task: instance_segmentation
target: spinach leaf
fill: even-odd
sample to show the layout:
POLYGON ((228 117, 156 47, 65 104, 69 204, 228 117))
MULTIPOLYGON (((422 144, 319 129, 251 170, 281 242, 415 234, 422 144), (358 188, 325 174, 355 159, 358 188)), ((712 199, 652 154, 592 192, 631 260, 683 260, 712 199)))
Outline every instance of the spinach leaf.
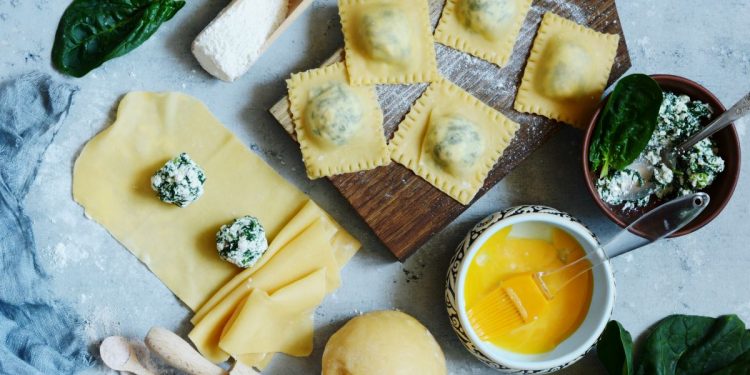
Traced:
POLYGON ((633 372, 633 361, 632 357, 633 343, 632 338, 629 332, 623 328, 619 322, 613 320, 609 322, 596 346, 598 356, 610 375, 631 375, 633 372))
POLYGON ((171 19, 185 4, 185 0, 74 0, 65 11, 59 23, 52 53, 52 60, 55 67, 63 73, 77 77, 81 77, 109 60, 123 55, 135 49, 155 33, 161 24, 171 19))
POLYGON ((718 370, 735 360, 750 348, 750 338, 746 334, 745 324, 737 315, 729 315, 717 318, 709 334, 703 339, 701 343, 688 351, 679 360, 676 374, 685 375, 697 375, 710 373, 718 370))
POLYGON ((593 170, 601 170, 601 177, 609 174, 610 169, 622 170, 634 161, 646 147, 657 125, 659 112, 663 99, 663 92, 657 83, 648 75, 640 74, 633 74, 622 79, 616 86, 601 114, 593 134, 589 158, 593 170))
MULTIPOLYGON (((750 350, 748 350, 728 366, 720 370, 713 373, 712 375, 750 375, 750 350)), ((750 337, 750 331, 746 332, 746 336, 750 337)))
POLYGON ((679 315, 672 315, 660 321, 649 335, 641 352, 641 361, 637 371, 637 375, 675 375, 679 360, 689 349, 698 344, 711 332, 715 319, 706 317, 679 315))

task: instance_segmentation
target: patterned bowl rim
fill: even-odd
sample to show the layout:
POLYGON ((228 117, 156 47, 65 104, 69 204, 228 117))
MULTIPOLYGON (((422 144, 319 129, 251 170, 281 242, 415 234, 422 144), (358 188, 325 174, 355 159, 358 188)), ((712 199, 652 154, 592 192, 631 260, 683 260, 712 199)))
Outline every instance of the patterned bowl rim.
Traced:
MULTIPOLYGON (((594 346, 612 315, 615 299, 615 283, 613 270, 610 262, 606 262, 600 266, 604 269, 604 280, 598 283, 605 282, 609 285, 605 297, 606 303, 595 329, 591 331, 586 341, 565 355, 542 361, 522 361, 500 357, 485 348, 490 344, 485 344, 474 331, 466 315, 465 302, 463 292, 466 274, 470 261, 481 246, 493 235, 503 228, 520 222, 539 221, 551 223, 577 234, 581 238, 585 238, 588 243, 584 246, 587 251, 593 247, 600 246, 599 238, 576 218, 566 213, 553 208, 541 206, 517 206, 497 213, 489 217, 500 215, 504 217, 488 227, 482 230, 480 235, 474 239, 467 249, 459 267, 455 291, 456 308, 460 322, 469 338, 476 348, 489 359, 509 369, 517 369, 537 371, 564 367, 578 360, 594 346), (526 212, 513 212, 526 207, 536 207, 548 211, 526 212)), ((471 231, 467 236, 466 241, 470 240, 471 231)), ((597 281, 603 279, 595 279, 595 286, 597 281)))

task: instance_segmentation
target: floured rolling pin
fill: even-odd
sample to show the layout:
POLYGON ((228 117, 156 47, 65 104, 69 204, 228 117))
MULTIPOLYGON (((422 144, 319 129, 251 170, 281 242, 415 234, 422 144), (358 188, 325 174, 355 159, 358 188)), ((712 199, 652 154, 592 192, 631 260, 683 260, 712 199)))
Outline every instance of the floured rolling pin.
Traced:
POLYGON ((140 363, 132 346, 126 338, 119 336, 112 336, 104 339, 100 346, 100 357, 105 364, 112 369, 118 371, 129 372, 138 375, 156 375, 147 369, 140 363))
POLYGON ((276 39, 312 4, 313 0, 232 0, 218 15, 197 37, 192 45, 192 52, 202 67, 210 74, 224 81, 232 82, 248 71, 251 67, 276 39))
POLYGON ((240 363, 236 362, 230 372, 227 371, 211 362, 205 358, 193 348, 190 344, 174 333, 164 328, 158 327, 153 327, 148 333, 145 339, 147 347, 164 359, 170 365, 182 371, 192 375, 255 375, 260 373, 255 370, 240 363))

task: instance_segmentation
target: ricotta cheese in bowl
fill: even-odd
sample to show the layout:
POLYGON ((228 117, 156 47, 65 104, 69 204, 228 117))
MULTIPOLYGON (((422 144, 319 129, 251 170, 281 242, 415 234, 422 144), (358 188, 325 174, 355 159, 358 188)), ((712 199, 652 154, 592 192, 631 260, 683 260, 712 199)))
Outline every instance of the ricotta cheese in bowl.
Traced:
POLYGON ((613 206, 622 205, 623 210, 644 207, 656 200, 661 200, 676 196, 681 196, 697 192, 706 188, 713 183, 719 174, 724 171, 725 165, 723 158, 719 156, 716 142, 709 138, 700 142, 690 151, 677 155, 677 163, 674 171, 662 159, 662 150, 676 147, 701 129, 703 124, 712 117, 713 109, 706 103, 692 99, 688 96, 665 92, 658 119, 657 127, 643 152, 638 159, 627 168, 596 179, 596 188, 602 200, 613 206), (644 196, 636 200, 631 200, 632 192, 645 185, 651 186, 644 196))
MULTIPOLYGON (((679 159, 675 170, 667 170, 658 166, 659 171, 649 178, 655 182, 654 190, 661 191, 662 198, 652 192, 647 202, 633 202, 625 209, 626 201, 618 205, 610 203, 625 190, 638 183, 643 175, 627 172, 611 182, 607 188, 597 183, 601 176, 601 171, 593 167, 591 150, 597 137, 597 126, 605 113, 611 95, 600 103, 598 110, 591 119, 582 144, 582 165, 587 189, 597 205, 605 215, 618 225, 624 228, 658 205, 689 190, 707 193, 711 198, 711 202, 701 215, 671 237, 679 237, 693 232, 705 226, 718 216, 730 201, 738 182, 741 168, 741 148, 738 134, 733 124, 716 133, 679 159)), ((674 75, 650 75, 658 85, 657 91, 664 94, 655 112, 655 130, 646 140, 646 152, 658 149, 660 143, 673 142, 679 143, 699 128, 703 127, 726 111, 720 100, 707 89, 694 81, 674 75)), ((634 170, 643 172, 644 165, 648 167, 648 161, 634 170)), ((660 160, 652 158, 651 166, 659 164, 660 160)))

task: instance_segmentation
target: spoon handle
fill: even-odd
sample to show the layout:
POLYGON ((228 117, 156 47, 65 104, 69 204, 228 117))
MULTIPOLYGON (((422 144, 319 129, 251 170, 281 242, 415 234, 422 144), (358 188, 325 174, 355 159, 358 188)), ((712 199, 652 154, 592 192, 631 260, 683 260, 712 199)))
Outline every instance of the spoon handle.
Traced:
POLYGON ((688 150, 695 146, 697 143, 706 138, 709 137, 730 124, 743 117, 750 114, 750 92, 732 107, 717 118, 699 132, 689 138, 678 147, 678 149, 683 151, 688 150))

